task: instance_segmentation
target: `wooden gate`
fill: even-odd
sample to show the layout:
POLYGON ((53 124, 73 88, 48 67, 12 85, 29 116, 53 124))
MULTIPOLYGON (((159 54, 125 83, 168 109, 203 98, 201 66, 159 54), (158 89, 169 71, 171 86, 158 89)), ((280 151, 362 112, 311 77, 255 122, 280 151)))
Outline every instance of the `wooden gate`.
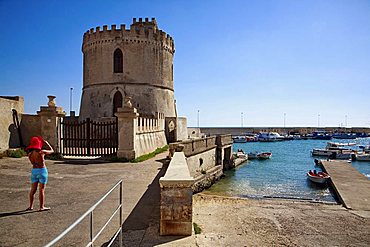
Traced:
POLYGON ((59 141, 60 153, 64 156, 103 156, 116 155, 118 147, 118 128, 117 121, 115 120, 104 122, 93 121, 88 118, 80 122, 71 120, 63 119, 60 120, 59 127, 59 141))

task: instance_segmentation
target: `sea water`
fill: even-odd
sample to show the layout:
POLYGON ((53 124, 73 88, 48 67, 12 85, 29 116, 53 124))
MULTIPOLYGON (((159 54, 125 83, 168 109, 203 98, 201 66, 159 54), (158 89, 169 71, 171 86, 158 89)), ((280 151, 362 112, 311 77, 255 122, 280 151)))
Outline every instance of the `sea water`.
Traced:
MULTIPOLYGON (((233 152, 241 148, 245 153, 252 152, 272 152, 272 159, 262 160, 252 160, 248 161, 236 168, 225 172, 225 177, 212 186, 208 191, 212 193, 232 196, 262 198, 264 197, 281 198, 293 198, 309 200, 335 202, 336 198, 327 184, 322 185, 313 183, 307 179, 306 172, 312 169, 321 171, 320 167, 314 165, 314 159, 319 157, 312 157, 311 152, 313 148, 325 148, 327 141, 323 140, 291 140, 293 141, 269 142, 259 142, 237 143, 233 143, 233 152)), ((351 163, 356 169, 370 179, 370 162, 360 162, 356 161, 351 163)), ((356 139, 357 144, 368 144, 369 139, 356 139)), ((352 142, 355 140, 334 140, 332 141, 344 143, 352 142)))

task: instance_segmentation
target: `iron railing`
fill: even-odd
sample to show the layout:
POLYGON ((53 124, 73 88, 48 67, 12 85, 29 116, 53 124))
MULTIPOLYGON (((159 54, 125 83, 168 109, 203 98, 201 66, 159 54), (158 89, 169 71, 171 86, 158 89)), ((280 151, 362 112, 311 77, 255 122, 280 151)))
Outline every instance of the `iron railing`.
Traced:
POLYGON ((96 203, 89 209, 78 219, 59 235, 55 239, 48 243, 45 247, 49 247, 54 245, 66 235, 81 222, 85 218, 90 215, 90 242, 85 247, 93 246, 94 242, 108 225, 115 215, 119 212, 119 229, 115 233, 108 245, 110 247, 118 235, 119 233, 119 246, 122 247, 122 180, 120 180, 96 203), (107 221, 99 231, 95 236, 93 230, 93 212, 96 207, 119 186, 120 188, 119 204, 118 206, 107 221))

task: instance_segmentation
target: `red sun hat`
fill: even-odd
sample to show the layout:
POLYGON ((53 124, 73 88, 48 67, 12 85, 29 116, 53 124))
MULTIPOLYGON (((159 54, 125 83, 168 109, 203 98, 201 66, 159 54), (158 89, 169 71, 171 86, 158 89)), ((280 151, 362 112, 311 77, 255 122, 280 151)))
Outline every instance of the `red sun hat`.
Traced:
POLYGON ((40 136, 36 136, 38 137, 32 137, 30 141, 30 143, 28 147, 26 147, 26 150, 33 149, 41 150, 43 145, 43 138, 40 136))

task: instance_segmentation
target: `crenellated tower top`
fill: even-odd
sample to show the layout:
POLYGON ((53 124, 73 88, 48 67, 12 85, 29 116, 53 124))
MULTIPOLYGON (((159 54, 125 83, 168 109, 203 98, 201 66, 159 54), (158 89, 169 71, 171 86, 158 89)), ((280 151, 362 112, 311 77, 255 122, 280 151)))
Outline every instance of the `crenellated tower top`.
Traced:
POLYGON ((110 30, 107 25, 103 25, 102 29, 101 27, 92 28, 84 33, 82 51, 96 44, 100 44, 106 42, 112 42, 117 39, 121 39, 131 43, 135 42, 139 43, 142 42, 154 44, 162 44, 167 50, 173 54, 175 51, 173 38, 168 34, 158 28, 157 23, 155 18, 151 18, 150 21, 148 17, 143 20, 143 18, 133 18, 133 22, 128 30, 125 24, 121 24, 119 28, 115 24, 111 25, 110 30))

